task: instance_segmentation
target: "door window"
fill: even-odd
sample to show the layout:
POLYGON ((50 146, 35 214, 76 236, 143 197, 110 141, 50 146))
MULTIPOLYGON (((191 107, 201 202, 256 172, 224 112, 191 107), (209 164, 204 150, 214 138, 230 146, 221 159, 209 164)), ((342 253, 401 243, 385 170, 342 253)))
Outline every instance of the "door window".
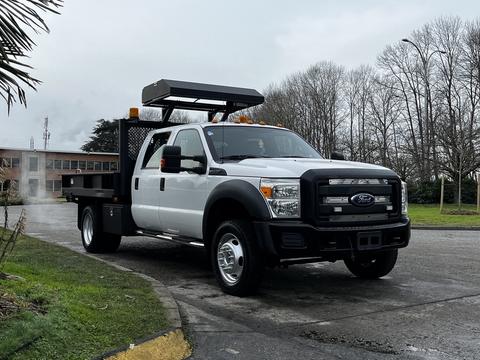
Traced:
POLYGON ((142 168, 159 169, 160 167, 160 162, 163 146, 166 145, 170 136, 171 132, 165 132, 159 133, 154 135, 150 141, 145 154, 142 164, 142 168))
MULTIPOLYGON (((205 154, 204 150, 199 133, 193 129, 186 129, 179 132, 174 142, 174 146, 181 146, 181 154, 184 156, 204 156, 205 154)), ((201 162, 190 160, 181 160, 181 167, 188 168, 192 168, 201 166, 201 162)))
POLYGON ((39 184, 39 180, 37 179, 30 179, 28 180, 29 188, 29 196, 33 197, 37 197, 38 193, 39 184))

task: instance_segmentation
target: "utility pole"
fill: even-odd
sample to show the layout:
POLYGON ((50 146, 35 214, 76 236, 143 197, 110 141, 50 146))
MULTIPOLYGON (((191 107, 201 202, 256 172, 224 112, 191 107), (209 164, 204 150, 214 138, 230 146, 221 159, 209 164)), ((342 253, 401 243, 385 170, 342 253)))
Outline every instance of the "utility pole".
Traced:
POLYGON ((48 116, 46 116, 44 122, 43 141, 44 139, 44 150, 47 150, 48 145, 50 138, 50 133, 48 129, 48 116))

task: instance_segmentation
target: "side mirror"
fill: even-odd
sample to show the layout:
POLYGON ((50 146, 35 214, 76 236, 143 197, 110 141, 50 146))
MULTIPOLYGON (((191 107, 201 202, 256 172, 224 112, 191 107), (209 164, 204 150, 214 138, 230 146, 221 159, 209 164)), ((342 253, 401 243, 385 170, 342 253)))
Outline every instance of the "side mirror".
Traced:
POLYGON ((162 172, 169 173, 179 173, 181 170, 181 158, 182 160, 181 151, 181 147, 177 146, 165 146, 163 150, 160 167, 162 172))
POLYGON ((333 160, 345 160, 345 157, 343 153, 337 151, 333 151, 335 152, 332 152, 330 158, 333 160))
POLYGON ((207 167, 207 159, 205 155, 199 156, 181 156, 181 146, 164 146, 163 151, 160 167, 162 172, 167 173, 179 173, 182 171, 191 171, 198 174, 205 174, 207 167), (200 163, 202 166, 191 168, 187 168, 181 167, 181 160, 192 160, 200 163))

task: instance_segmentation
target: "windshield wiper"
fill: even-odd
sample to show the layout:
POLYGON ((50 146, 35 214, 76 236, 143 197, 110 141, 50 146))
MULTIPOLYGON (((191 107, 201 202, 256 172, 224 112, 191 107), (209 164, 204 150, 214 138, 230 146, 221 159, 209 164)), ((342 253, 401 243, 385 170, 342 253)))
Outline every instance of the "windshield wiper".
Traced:
POLYGON ((256 155, 250 154, 243 154, 241 155, 233 155, 223 156, 219 158, 222 160, 242 160, 250 158, 269 158, 269 156, 256 155))
POLYGON ((308 158, 310 157, 298 155, 282 155, 284 156, 279 156, 279 158, 308 158))

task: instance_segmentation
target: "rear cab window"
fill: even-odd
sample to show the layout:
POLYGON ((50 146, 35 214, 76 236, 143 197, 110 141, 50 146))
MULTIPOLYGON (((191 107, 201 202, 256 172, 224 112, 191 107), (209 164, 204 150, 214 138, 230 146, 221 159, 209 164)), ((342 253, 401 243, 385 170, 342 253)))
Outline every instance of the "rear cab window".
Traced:
POLYGON ((145 152, 142 164, 142 169, 160 169, 160 162, 163 148, 167 143, 171 135, 171 132, 164 132, 153 135, 145 152))

